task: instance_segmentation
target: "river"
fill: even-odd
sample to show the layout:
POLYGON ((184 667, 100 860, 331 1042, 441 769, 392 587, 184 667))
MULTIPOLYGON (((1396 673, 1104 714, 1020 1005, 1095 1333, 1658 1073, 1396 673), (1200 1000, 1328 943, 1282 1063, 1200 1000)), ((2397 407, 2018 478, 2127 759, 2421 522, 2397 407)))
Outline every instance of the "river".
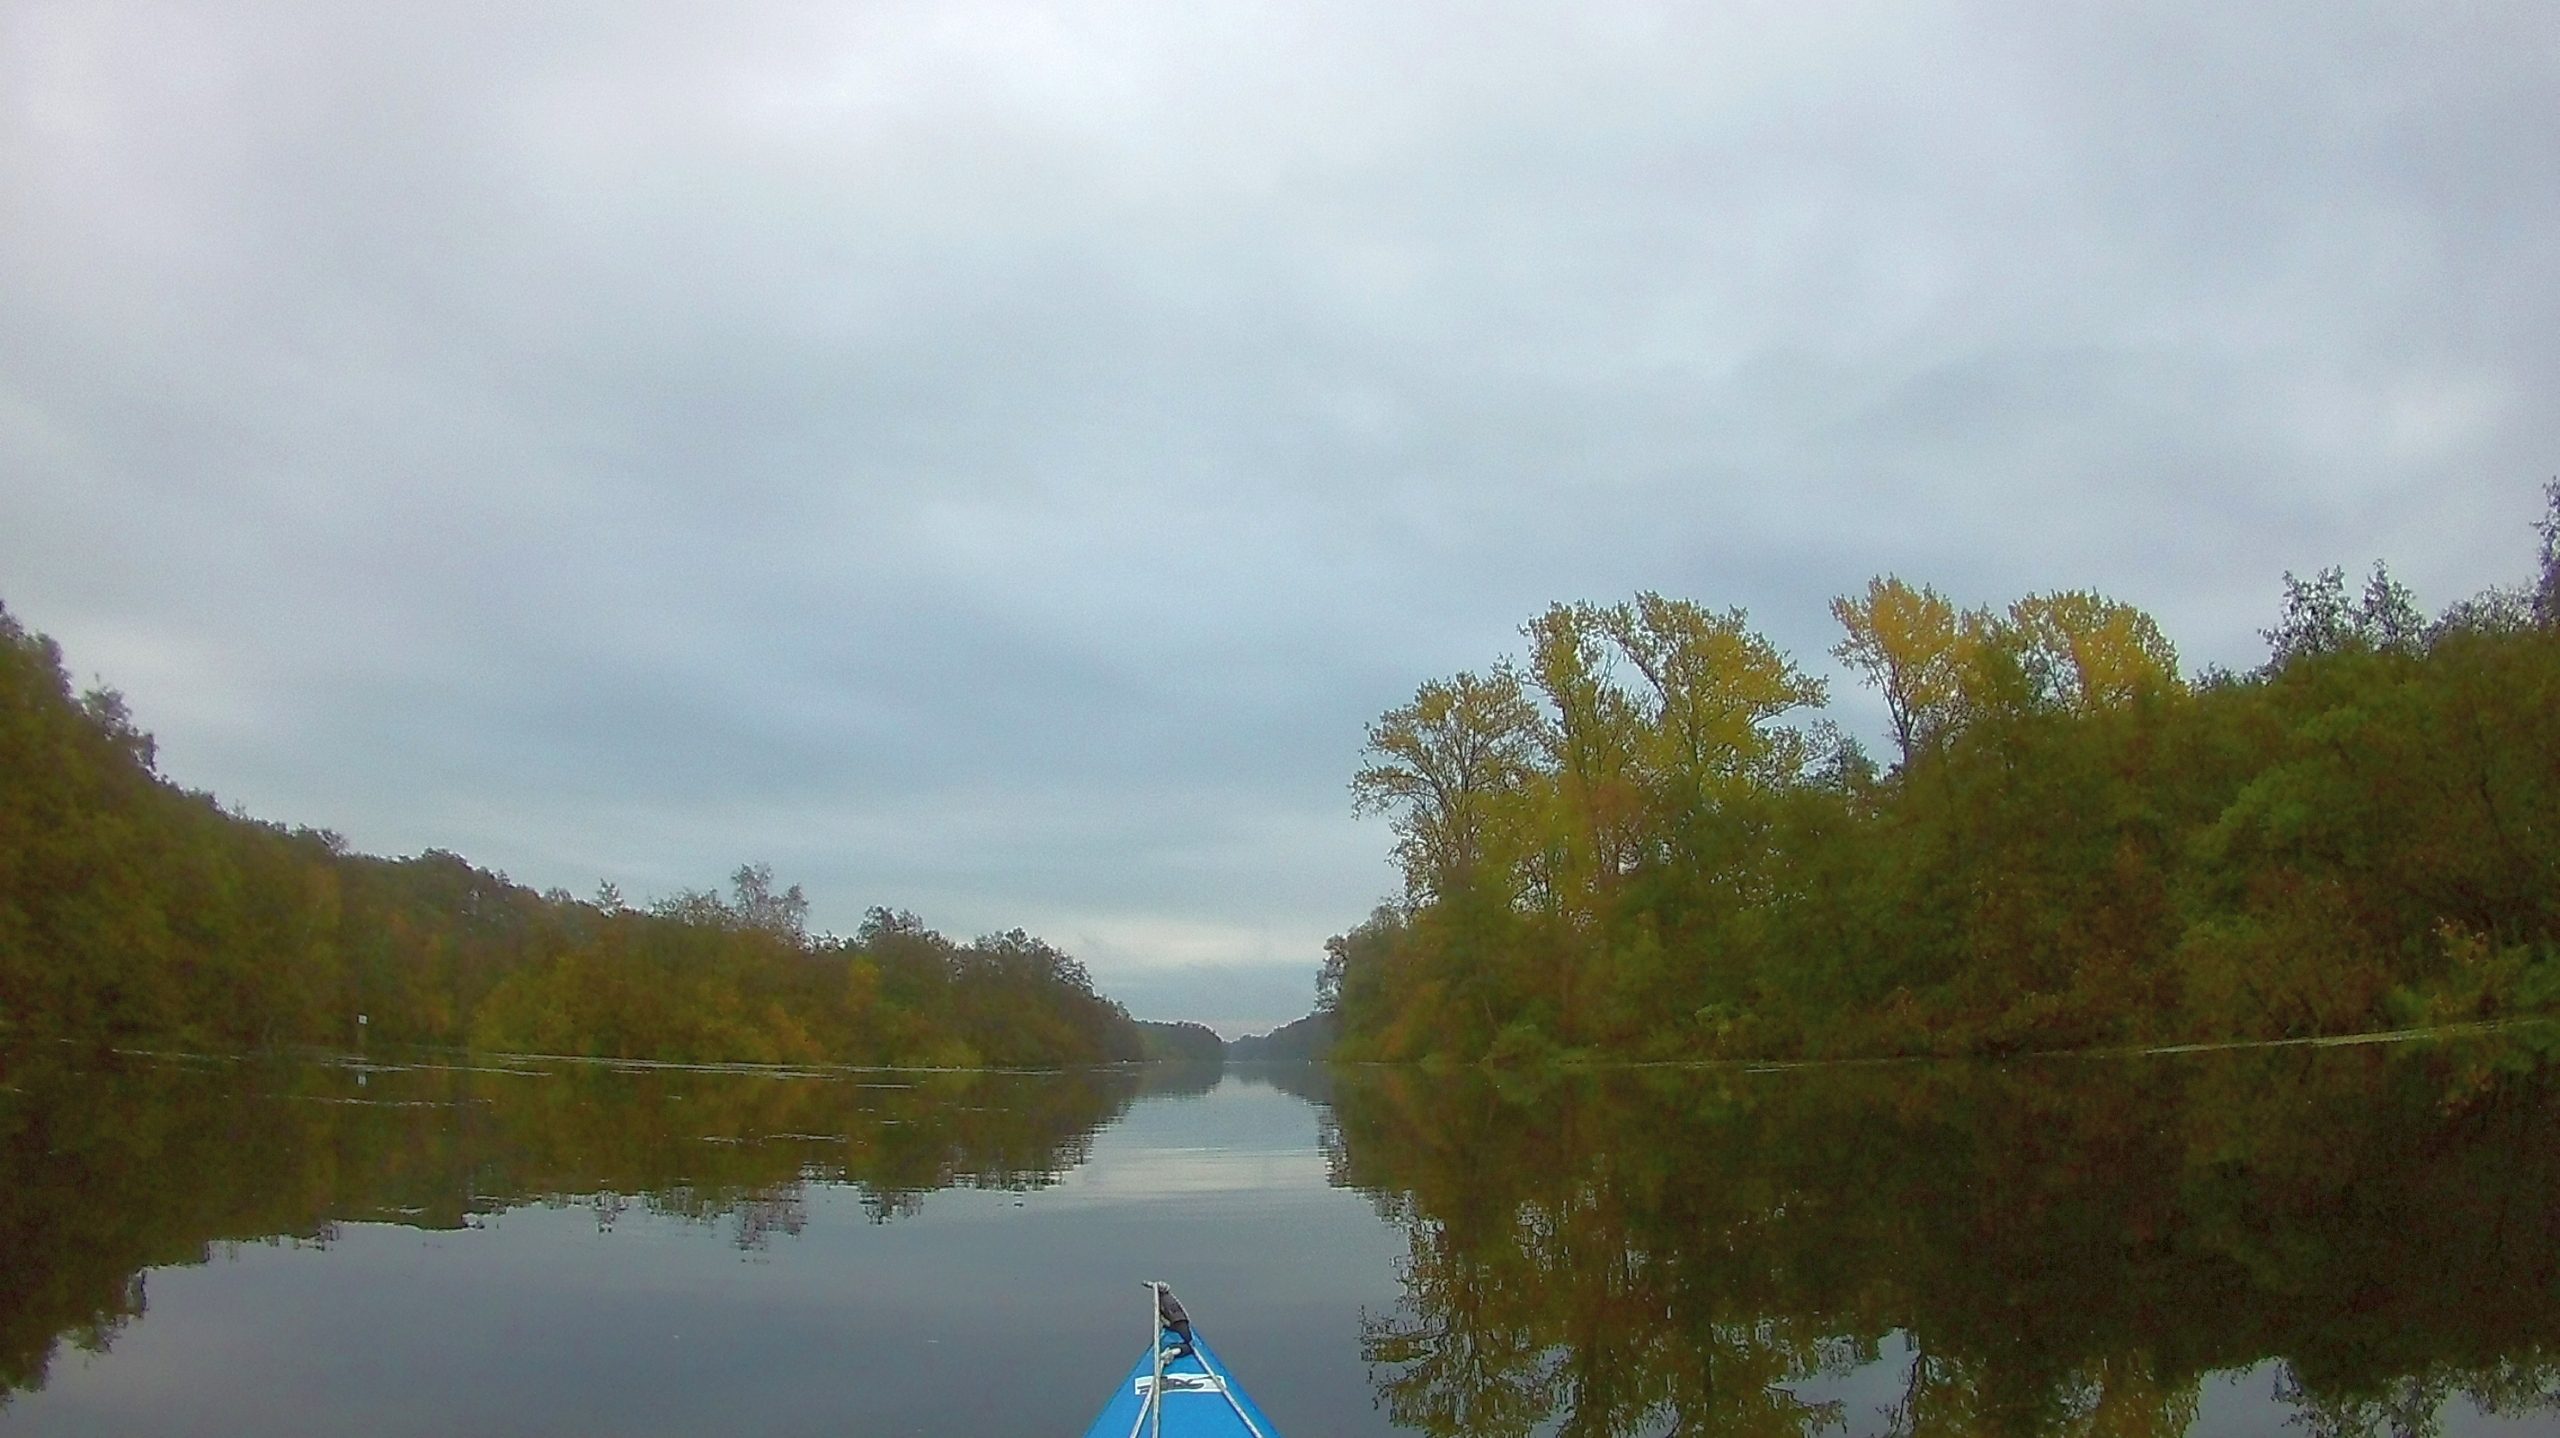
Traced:
POLYGON ((0 1434, 1078 1434, 1147 1337, 1145 1279, 1164 1278, 1291 1438, 1336 1434, 2560 1434, 2560 1032, 2532 1026, 2423 1041, 2021 1061, 1507 1073, 1287 1068, 989 1074, 685 1069, 414 1054, 266 1059, 47 1051, 7 1056, 0 1103, 0 1434))

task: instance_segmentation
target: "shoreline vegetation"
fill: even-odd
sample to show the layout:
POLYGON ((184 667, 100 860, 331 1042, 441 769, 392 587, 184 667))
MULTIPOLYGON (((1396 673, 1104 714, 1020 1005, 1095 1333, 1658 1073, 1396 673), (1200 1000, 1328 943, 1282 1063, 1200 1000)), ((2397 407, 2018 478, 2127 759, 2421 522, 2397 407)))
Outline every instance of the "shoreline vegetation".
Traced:
POLYGON ((951 1069, 1042 1068, 1139 1060, 1149 1033, 1095 989, 1082 963, 1021 929, 957 943, 903 911, 875 907, 850 939, 807 932, 805 896, 758 863, 739 867, 726 894, 694 889, 635 908, 609 882, 591 899, 529 889, 441 849, 396 859, 353 852, 335 832, 262 822, 158 774, 155 744, 112 688, 74 694, 58 645, 26 630, 0 605, 0 1043, 56 1038, 104 1045, 139 1040, 231 1049, 376 1043, 678 1063, 827 1063, 951 1069))
POLYGON ((1730 611, 1648 593, 1618 605, 1558 604, 1523 627, 1528 657, 1430 683, 1370 727, 1354 808, 1390 818, 1406 894, 1328 943, 1313 1015, 1228 1046, 1200 1026, 1142 1023, 1095 990, 1081 962, 1018 929, 960 944, 905 912, 875 907, 851 939, 806 932, 806 899, 758 863, 739 867, 726 894, 694 889, 635 908, 609 883, 591 899, 531 890, 442 850, 388 859, 354 852, 333 832, 260 821, 159 775, 154 743, 112 688, 74 694, 59 647, 0 608, 0 1038, 241 1048, 374 1042, 620 1060, 970 1069, 1229 1059, 1611 1064, 2137 1050, 2407 1032, 2560 1010, 2560 481, 2547 488, 2537 576, 2425 617, 2380 564, 2358 594, 2335 568, 2285 585, 2262 668, 2181 676, 2171 643, 2139 609, 2083 590, 2032 595, 2001 610, 1968 609, 1889 574, 1831 605, 1845 635, 1833 652, 1885 699, 1895 754, 1883 766, 1821 713, 1826 688, 1730 611))
POLYGON ((2382 1033, 2560 1011, 2560 481, 2538 523, 2540 572, 2427 617, 2381 564, 2358 593, 2335 567, 2285 585, 2262 668, 2181 676, 2174 648, 2149 615, 2086 590, 2031 595, 2001 610, 1967 608, 1889 574, 1831 605, 1843 636, 1832 652, 1885 700, 1894 752, 1881 764, 1821 713, 1826 686, 1748 626, 1746 614, 1648 593, 1620 605, 1556 604, 1523 627, 1526 657, 1427 683, 1370 727, 1354 808, 1390 819, 1406 892, 1328 944, 1317 1000, 1338 1060, 1527 1063, 1582 1060, 1804 1059, 2133 1049, 2382 1033))

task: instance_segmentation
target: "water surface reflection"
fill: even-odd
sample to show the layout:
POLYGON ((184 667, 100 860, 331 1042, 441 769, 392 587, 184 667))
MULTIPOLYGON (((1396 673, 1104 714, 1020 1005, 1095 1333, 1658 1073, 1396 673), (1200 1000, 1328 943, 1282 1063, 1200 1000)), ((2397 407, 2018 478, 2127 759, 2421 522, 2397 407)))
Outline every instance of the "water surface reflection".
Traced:
POLYGON ((2560 1088, 2549 1028, 2441 1042, 2027 1062, 1493 1075, 1295 1068, 1006 1075, 710 1071, 574 1064, 382 1063, 11 1056, 0 1081, 0 1433, 1076 1433, 1141 1337, 1143 1276, 1171 1277, 1289 1434, 2409 1434, 2560 1433, 2560 1088))
POLYGON ((1367 1321, 1363 1343, 1381 1399, 1399 1424, 1434 1434, 2171 1434, 2297 1427, 2315 1434, 2560 1431, 2560 1100, 2545 1030, 2451 1043, 2314 1047, 2007 1064, 1638 1071, 1516 1079, 1367 1070, 1335 1081, 1335 1169, 1405 1233, 1401 1294, 1367 1321))

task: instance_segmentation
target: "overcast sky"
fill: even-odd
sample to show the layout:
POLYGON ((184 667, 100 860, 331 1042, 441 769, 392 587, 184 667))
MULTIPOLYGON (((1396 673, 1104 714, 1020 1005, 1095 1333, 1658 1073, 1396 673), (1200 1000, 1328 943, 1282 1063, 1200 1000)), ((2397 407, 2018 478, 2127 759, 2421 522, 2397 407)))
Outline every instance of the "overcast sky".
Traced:
MULTIPOLYGON (((1890 570, 1974 604, 2087 586, 2150 609, 2192 665, 2258 663, 2285 572, 2387 559, 2430 609, 2530 573, 2540 486, 2560 462, 2560 10, 2520 4, 1353 4, 171 3, 17 0, 0 10, 0 602, 130 699, 177 781, 384 854, 446 847, 534 886, 663 895, 765 859, 839 932, 885 903, 959 936, 1022 925, 1074 952, 1137 1014, 1260 1030, 1306 1010, 1321 943, 1397 887, 1386 826, 1347 809, 1365 723, 1430 678, 1518 651, 1517 627, 1551 602, 1659 591, 1728 606, 1826 674, 1830 599, 1890 570)), ((1843 677, 1834 711, 1872 736, 1881 711, 1843 677)))

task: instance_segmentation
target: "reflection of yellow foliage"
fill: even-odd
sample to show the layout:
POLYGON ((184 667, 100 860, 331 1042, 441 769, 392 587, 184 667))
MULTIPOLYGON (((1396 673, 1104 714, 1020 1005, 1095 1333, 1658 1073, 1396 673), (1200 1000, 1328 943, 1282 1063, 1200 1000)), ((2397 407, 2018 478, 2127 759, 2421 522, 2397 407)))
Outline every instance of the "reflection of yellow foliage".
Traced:
POLYGON ((1396 1070, 1336 1074, 1333 1170, 1407 1230, 1402 1301, 1363 1331, 1379 1395, 1397 1421, 1433 1433, 1815 1435, 1866 1419, 1805 1398, 1806 1386, 1914 1350, 1887 1422, 1895 1434, 2166 1438, 2192 1427, 2207 1374, 2274 1363, 2295 1377, 2298 1410, 2349 1416, 2418 1395, 2420 1417, 2457 1391, 2526 1412, 2549 1411, 2560 1335, 2560 1259, 2541 1238, 2560 1222, 2560 1071, 2535 1059, 2556 1030, 2433 1046, 2284 1047, 2181 1056, 1984 1066, 1932 1064, 1550 1073, 1545 1084, 1396 1070))
POLYGON ((2148 1354, 2130 1353, 2103 1357, 2084 1370, 2086 1400, 2070 1430, 2078 1438, 2178 1438, 2189 1430, 2196 1417, 2200 1394, 2197 1384, 2162 1385, 2148 1354))

